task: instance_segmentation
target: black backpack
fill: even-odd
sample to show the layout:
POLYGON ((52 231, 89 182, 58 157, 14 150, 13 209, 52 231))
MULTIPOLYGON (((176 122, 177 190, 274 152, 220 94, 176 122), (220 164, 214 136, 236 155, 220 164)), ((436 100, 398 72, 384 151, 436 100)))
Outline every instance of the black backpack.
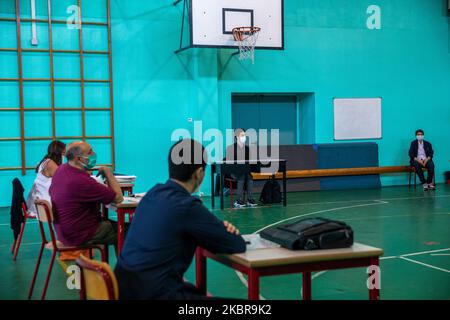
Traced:
POLYGON ((331 220, 323 218, 308 218, 291 223, 273 227, 263 230, 260 234, 261 237, 281 245, 283 247, 293 250, 305 250, 326 249, 345 248, 353 245, 353 231, 350 226, 343 222, 331 220))
POLYGON ((268 204, 279 203, 282 201, 282 197, 281 190, 279 183, 275 180, 270 180, 265 183, 265 184, 260 195, 260 201, 265 204, 268 204))

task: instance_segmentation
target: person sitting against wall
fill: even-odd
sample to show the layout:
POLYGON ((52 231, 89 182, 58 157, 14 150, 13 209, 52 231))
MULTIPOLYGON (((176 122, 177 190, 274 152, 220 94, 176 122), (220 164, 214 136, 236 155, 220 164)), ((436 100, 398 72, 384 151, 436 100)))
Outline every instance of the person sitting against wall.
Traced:
MULTIPOLYGON (((230 176, 237 181, 237 199, 234 203, 234 208, 241 208, 247 206, 253 207, 258 205, 255 201, 252 196, 253 184, 253 179, 251 175, 249 170, 239 170, 239 173, 235 173, 230 176), (244 192, 244 186, 247 193, 247 201, 245 201, 244 192)), ((235 142, 227 147, 226 152, 226 161, 235 161, 250 160, 249 148, 246 144, 246 135, 244 130, 240 128, 235 130, 235 142)))
POLYGON ((157 184, 150 190, 146 194, 139 203, 122 250, 115 268, 115 273, 118 280, 120 299, 125 300, 163 299, 168 300, 204 299, 208 298, 192 285, 183 280, 183 276, 191 264, 197 247, 202 247, 211 252, 229 254, 245 252, 246 246, 244 239, 239 235, 239 231, 230 223, 220 220, 206 208, 198 197, 192 196, 199 188, 204 179, 207 159, 205 149, 199 142, 189 139, 184 139, 173 145, 168 155, 169 179, 163 184, 157 184), (199 160, 195 161, 195 154, 199 154, 199 160))
POLYGON ((34 181, 33 185, 26 202, 29 214, 36 216, 36 208, 34 202, 38 199, 47 200, 45 201, 52 202, 49 193, 49 189, 52 182, 52 178, 58 168, 63 162, 66 149, 65 143, 55 140, 48 144, 47 153, 39 163, 36 168, 37 175, 34 181))
POLYGON ((107 186, 98 182, 90 176, 90 172, 96 164, 97 155, 89 144, 81 141, 70 143, 67 150, 66 155, 68 163, 61 165, 54 174, 50 190, 54 216, 54 224, 58 239, 65 245, 70 246, 90 245, 94 244, 117 245, 117 223, 110 220, 101 221, 100 204, 119 203, 123 201, 123 195, 119 184, 110 169, 106 167, 99 167, 99 173, 105 177, 107 186))
POLYGON ((410 163, 415 169, 416 173, 419 178, 424 190, 435 190, 435 186, 433 182, 435 167, 432 159, 433 159, 434 152, 432 146, 430 142, 424 140, 424 132, 421 128, 415 131, 416 139, 412 141, 410 147, 409 151, 410 163), (423 172, 423 168, 426 168, 428 172, 426 180, 423 172))

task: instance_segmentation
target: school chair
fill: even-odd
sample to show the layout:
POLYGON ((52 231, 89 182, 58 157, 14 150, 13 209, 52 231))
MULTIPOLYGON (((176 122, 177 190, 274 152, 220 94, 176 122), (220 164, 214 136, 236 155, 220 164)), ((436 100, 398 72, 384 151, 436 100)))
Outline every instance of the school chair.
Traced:
MULTIPOLYGON (((237 189, 237 180, 236 180, 230 176, 231 177, 226 176, 224 179, 225 185, 229 184, 228 185, 229 190, 230 206, 232 209, 234 205, 233 196, 233 190, 236 189, 237 189)), ((245 184, 244 187, 244 194, 247 194, 247 184, 245 184)))
POLYGON ((53 223, 54 219, 50 203, 44 200, 36 200, 35 202, 40 233, 42 241, 36 265, 28 295, 28 299, 31 299, 39 268, 44 248, 51 248, 52 252, 51 261, 48 270, 43 290, 41 296, 41 300, 44 300, 50 279, 56 255, 58 253, 70 252, 82 250, 88 250, 91 252, 95 249, 100 251, 102 261, 106 261, 106 254, 107 246, 101 245, 70 246, 64 246, 61 242, 57 241, 53 227, 53 223), (44 223, 47 223, 50 236, 50 241, 47 240, 44 228, 44 223))
POLYGON ((230 206, 231 207, 233 207, 233 187, 236 186, 237 181, 233 178, 231 176, 229 177, 224 177, 225 185, 228 185, 229 190, 230 206))
MULTIPOLYGON (((18 235, 14 239, 13 244, 11 249, 11 253, 13 256, 13 261, 16 261, 19 251, 25 228, 27 220, 36 218, 34 214, 31 214, 28 210, 26 203, 23 196, 24 190, 23 186, 19 179, 15 178, 13 181, 13 199, 11 209, 11 215, 15 215, 11 220, 12 224, 15 219, 17 223, 21 223, 20 228, 18 235)), ((14 230, 14 226, 12 225, 12 226, 14 230)))
POLYGON ((77 266, 81 269, 80 276, 80 300, 118 300, 119 297, 119 293, 117 280, 110 266, 106 263, 86 258, 82 253, 76 261, 77 266))

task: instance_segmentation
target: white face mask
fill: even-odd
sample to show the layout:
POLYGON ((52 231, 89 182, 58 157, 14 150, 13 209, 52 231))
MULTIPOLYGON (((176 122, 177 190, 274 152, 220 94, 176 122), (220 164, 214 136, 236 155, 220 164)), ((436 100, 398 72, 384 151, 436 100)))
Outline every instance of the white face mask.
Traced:
POLYGON ((424 137, 423 135, 417 135, 416 137, 418 141, 423 141, 424 137))
POLYGON ((246 136, 241 136, 240 138, 239 136, 239 141, 243 144, 245 144, 246 140, 246 136))

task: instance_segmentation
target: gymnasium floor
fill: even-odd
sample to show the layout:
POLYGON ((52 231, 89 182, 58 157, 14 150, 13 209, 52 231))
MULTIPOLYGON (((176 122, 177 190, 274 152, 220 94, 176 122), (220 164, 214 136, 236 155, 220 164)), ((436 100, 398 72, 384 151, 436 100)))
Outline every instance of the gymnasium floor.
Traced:
MULTIPOLYGON (((385 253, 381 261, 381 299, 450 299, 450 185, 438 185, 435 192, 423 192, 420 188, 408 190, 408 187, 386 187, 379 189, 288 193, 288 207, 277 206, 235 210, 231 209, 213 211, 219 218, 228 220, 240 228, 242 234, 255 232, 266 226, 283 220, 304 217, 324 217, 347 221, 355 230, 355 241, 374 246, 383 248, 385 253)), ((17 262, 13 263, 9 251, 13 234, 9 228, 9 208, 0 208, 0 299, 25 299, 37 256, 39 236, 36 223, 28 225, 17 262)), ((313 273, 313 299, 341 299, 345 300, 358 299, 364 300, 368 298, 365 268, 313 273)), ((208 289, 213 295, 227 297, 246 298, 245 278, 240 277, 232 270, 209 260, 208 265, 208 289)), ((261 296, 266 299, 301 299, 301 275, 288 275, 263 278, 261 282, 261 296)), ((65 285, 67 278, 63 271, 64 264, 56 264, 46 299, 78 299, 78 292, 68 290, 65 285)), ((38 279, 34 299, 40 294, 49 257, 47 252, 41 268, 41 275, 38 279)), ((191 281, 195 281, 194 264, 185 275, 191 281)), ((208 207, 211 199, 205 198, 205 203, 208 207)), ((115 264, 113 253, 110 264, 115 264)))

